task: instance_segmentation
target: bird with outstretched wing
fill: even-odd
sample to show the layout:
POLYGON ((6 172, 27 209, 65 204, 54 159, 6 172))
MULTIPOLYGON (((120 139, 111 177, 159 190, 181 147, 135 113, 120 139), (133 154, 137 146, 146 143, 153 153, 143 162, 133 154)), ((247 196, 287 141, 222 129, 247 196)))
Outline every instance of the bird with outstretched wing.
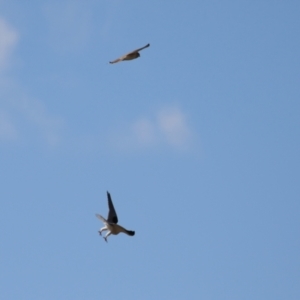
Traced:
POLYGON ((107 243, 107 237, 112 234, 116 235, 120 233, 121 232, 125 233, 130 236, 134 236, 136 232, 129 230, 128 230, 117 224, 118 222, 118 218, 112 201, 111 196, 109 192, 107 192, 109 211, 107 219, 96 213, 96 217, 100 219, 104 224, 104 227, 99 230, 99 233, 101 236, 103 231, 108 231, 105 237, 104 238, 107 243))
POLYGON ((140 57, 139 51, 140 51, 150 46, 149 42, 147 45, 141 48, 139 48, 124 55, 117 59, 113 61, 110 61, 111 64, 126 60, 132 60, 137 58, 140 57))

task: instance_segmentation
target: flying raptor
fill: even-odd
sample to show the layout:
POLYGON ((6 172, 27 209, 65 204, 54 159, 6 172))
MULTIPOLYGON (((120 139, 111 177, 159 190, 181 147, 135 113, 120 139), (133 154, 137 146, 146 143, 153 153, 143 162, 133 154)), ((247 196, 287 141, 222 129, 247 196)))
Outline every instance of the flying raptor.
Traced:
POLYGON ((113 61, 110 61, 111 64, 126 60, 130 60, 135 59, 139 57, 140 57, 139 51, 140 51, 150 46, 149 42, 147 45, 141 48, 135 50, 126 54, 119 58, 113 61))
POLYGON ((107 237, 112 234, 116 235, 122 232, 125 233, 130 236, 134 236, 136 232, 128 230, 117 224, 118 222, 118 218, 115 210, 113 204, 111 197, 109 192, 107 192, 109 211, 108 215, 107 220, 105 218, 98 214, 96 214, 96 217, 100 219, 104 224, 104 227, 102 228, 98 231, 101 236, 103 231, 108 231, 104 238, 107 243, 107 237))

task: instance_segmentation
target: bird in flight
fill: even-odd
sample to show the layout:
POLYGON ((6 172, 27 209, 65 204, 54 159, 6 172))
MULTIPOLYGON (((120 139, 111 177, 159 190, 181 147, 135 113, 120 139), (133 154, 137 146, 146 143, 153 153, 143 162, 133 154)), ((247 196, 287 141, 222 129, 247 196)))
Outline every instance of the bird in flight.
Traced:
POLYGON ((135 59, 139 57, 140 57, 139 51, 140 51, 150 46, 149 42, 147 45, 141 48, 140 48, 128 53, 113 61, 110 61, 111 64, 126 60, 130 60, 135 59))
POLYGON ((108 231, 104 238, 107 243, 107 237, 112 234, 117 235, 121 232, 125 233, 130 236, 134 236, 136 231, 132 231, 128 230, 117 224, 118 222, 118 218, 115 210, 113 204, 111 197, 109 192, 107 192, 109 211, 108 215, 107 220, 105 218, 98 214, 96 214, 96 217, 100 219, 104 224, 104 227, 102 228, 98 231, 101 236, 103 231, 108 231))

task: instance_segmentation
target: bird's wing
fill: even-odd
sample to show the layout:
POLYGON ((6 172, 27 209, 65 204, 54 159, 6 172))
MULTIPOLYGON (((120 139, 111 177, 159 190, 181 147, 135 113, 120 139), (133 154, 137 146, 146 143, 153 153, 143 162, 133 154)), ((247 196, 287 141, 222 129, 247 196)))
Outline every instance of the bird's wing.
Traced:
POLYGON ((118 222, 118 218, 115 210, 113 204, 111 197, 109 192, 107 192, 107 194, 109 210, 107 221, 110 223, 112 223, 117 224, 118 222))
POLYGON ((102 221, 103 223, 107 223, 107 221, 105 220, 106 219, 101 216, 102 215, 96 214, 96 217, 102 221))
POLYGON ((116 63, 122 60, 122 58, 119 58, 113 61, 108 62, 111 64, 116 63))
POLYGON ((115 60, 110 62, 111 64, 116 63, 120 61, 124 60, 124 58, 125 58, 129 55, 134 54, 132 53, 138 52, 150 46, 149 42, 148 44, 141 48, 139 48, 128 53, 115 60))
POLYGON ((131 54, 135 52, 138 52, 150 46, 149 42, 148 44, 141 48, 135 49, 137 50, 132 51, 126 55, 131 54))

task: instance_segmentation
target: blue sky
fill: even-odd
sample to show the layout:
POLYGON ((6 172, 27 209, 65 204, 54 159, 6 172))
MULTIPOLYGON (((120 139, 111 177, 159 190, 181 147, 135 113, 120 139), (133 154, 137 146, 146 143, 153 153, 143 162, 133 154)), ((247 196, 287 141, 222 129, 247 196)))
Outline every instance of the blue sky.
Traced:
POLYGON ((231 299, 300 299, 300 242, 299 238, 300 188, 300 1, 175 1, 102 1, 90 0, 31 1, 1 0, 0 5, 0 122, 1 234, 0 259, 1 299, 231 299), (107 245, 97 232, 102 225, 94 213, 107 214, 106 190, 111 193, 121 224, 137 233, 133 238, 123 235, 109 237, 107 245), (148 43, 152 46, 142 51, 139 59, 112 65, 107 62, 148 43))

